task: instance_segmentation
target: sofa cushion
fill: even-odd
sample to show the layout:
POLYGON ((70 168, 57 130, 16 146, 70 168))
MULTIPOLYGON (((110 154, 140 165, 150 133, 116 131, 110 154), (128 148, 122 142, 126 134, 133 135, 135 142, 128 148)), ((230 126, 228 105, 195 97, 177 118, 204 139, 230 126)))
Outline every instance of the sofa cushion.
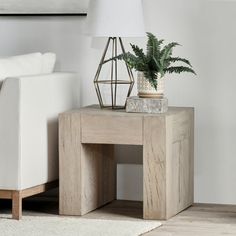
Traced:
POLYGON ((8 77, 20 76, 33 75, 41 74, 42 68, 42 54, 40 53, 34 53, 30 54, 15 56, 4 58, 0 58, 0 86, 4 79, 8 77))
POLYGON ((44 74, 48 74, 53 72, 54 70, 56 59, 56 55, 57 54, 53 53, 48 52, 48 53, 43 54, 42 59, 42 73, 44 74))

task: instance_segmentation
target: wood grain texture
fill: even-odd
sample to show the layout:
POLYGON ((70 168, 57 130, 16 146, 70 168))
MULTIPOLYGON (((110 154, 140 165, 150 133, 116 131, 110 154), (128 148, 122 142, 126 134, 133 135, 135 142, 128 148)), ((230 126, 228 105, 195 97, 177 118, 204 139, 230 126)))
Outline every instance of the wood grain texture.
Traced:
POLYGON ((143 160, 143 183, 144 189, 143 193, 144 215, 144 219, 166 219, 166 134, 165 117, 144 117, 144 124, 143 128, 144 132, 143 160))
POLYGON ((12 194, 12 215, 13 219, 20 220, 22 217, 22 195, 21 191, 13 191, 12 194))
POLYGON ((115 199, 116 193, 116 172, 113 145, 82 144, 81 139, 81 116, 79 113, 75 114, 60 114, 59 121, 59 147, 60 153, 59 157, 60 179, 60 214, 67 215, 82 215, 99 207, 115 199))
POLYGON ((169 108, 168 112, 164 114, 132 114, 121 111, 102 110, 95 106, 91 106, 76 110, 70 111, 61 115, 59 120, 60 134, 60 213, 69 215, 73 214, 78 215, 82 215, 114 199, 115 197, 115 163, 111 146, 103 144, 122 144, 143 145, 143 162, 144 174, 143 179, 144 187, 143 192, 144 204, 143 215, 145 219, 168 219, 189 206, 193 203, 193 179, 194 113, 192 108, 169 108), (111 182, 106 182, 109 178, 111 182))
POLYGON ((66 113, 59 116, 59 197, 60 201, 59 203, 60 207, 59 208, 60 214, 65 215, 81 215, 81 163, 80 158, 81 152, 80 135, 81 137, 80 122, 80 115, 79 113, 72 115, 66 113))
POLYGON ((12 199, 12 191, 10 190, 0 190, 0 199, 12 199))
POLYGON ((80 113, 94 115, 114 116, 121 117, 119 116, 134 117, 139 117, 152 116, 156 117, 163 116, 168 116, 178 114, 179 112, 187 110, 193 108, 187 107, 169 107, 167 112, 162 114, 157 114, 139 113, 128 113, 124 110, 122 110, 100 109, 99 105, 91 105, 89 106, 83 107, 79 109, 76 109, 65 112, 67 114, 73 114, 80 113))
POLYGON ((225 205, 198 204, 194 204, 194 206, 189 208, 185 211, 182 212, 170 220, 163 222, 162 226, 148 233, 144 234, 146 236, 226 236, 236 236, 236 211, 235 206, 225 205))
POLYGON ((59 182, 58 181, 54 181, 52 182, 51 182, 44 184, 29 188, 21 191, 21 197, 24 198, 32 196, 38 194, 45 192, 51 189, 56 188, 59 186, 59 182))
POLYGON ((84 143, 113 144, 142 145, 143 142, 142 137, 142 117, 127 117, 126 115, 122 116, 112 115, 107 116, 101 115, 96 115, 96 116, 88 114, 82 114, 82 142, 84 143))
POLYGON ((167 183, 167 219, 173 216, 179 212, 192 205, 193 201, 193 192, 194 160, 193 156, 194 154, 194 126, 194 120, 193 122, 194 113, 192 109, 189 109, 176 115, 171 116, 167 117, 167 139, 166 150, 167 172, 166 177, 167 183))

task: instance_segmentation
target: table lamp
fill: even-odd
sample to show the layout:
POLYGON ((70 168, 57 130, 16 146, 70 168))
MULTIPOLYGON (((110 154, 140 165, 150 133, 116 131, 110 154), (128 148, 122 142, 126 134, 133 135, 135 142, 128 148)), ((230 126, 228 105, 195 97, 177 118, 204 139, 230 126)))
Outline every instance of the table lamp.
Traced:
MULTIPOLYGON (((93 37, 107 37, 108 39, 105 49, 100 62, 94 79, 94 83, 99 102, 101 108, 121 109, 126 107, 126 99, 124 104, 118 104, 117 99, 117 90, 119 85, 124 85, 128 91, 126 98, 130 96, 134 83, 133 73, 126 63, 125 66, 127 73, 127 77, 120 80, 118 70, 118 60, 109 60, 121 53, 125 53, 125 49, 122 41, 122 37, 141 37, 145 36, 142 5, 141 0, 90 0, 88 15, 88 34, 93 37), (110 104, 105 104, 101 91, 101 84, 105 85, 109 85, 110 104), (103 66, 109 62, 110 66, 109 79, 100 78, 100 74, 103 66), (107 57, 110 51, 110 58, 107 57)), ((122 63, 125 63, 123 60, 122 63)))

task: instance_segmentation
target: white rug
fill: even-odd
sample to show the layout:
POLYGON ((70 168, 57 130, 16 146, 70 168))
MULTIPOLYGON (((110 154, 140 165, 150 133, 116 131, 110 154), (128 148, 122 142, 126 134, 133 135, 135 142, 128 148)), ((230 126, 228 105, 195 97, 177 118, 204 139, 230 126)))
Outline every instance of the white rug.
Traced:
POLYGON ((162 224, 157 221, 143 221, 139 220, 135 221, 105 220, 91 219, 85 219, 73 217, 51 216, 23 216, 23 219, 20 221, 9 219, 4 219, 10 216, 8 215, 0 215, 0 236, 138 236, 146 232, 148 232, 160 226, 162 224))

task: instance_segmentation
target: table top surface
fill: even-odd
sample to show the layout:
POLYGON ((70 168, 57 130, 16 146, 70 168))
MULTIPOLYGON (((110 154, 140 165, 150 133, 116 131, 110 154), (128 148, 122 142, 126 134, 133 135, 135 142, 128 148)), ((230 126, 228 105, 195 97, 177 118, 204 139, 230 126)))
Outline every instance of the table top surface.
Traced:
POLYGON ((76 113, 89 114, 102 115, 121 116, 167 116, 176 114, 181 112, 188 111, 192 111, 195 109, 192 107, 169 107, 167 112, 166 113, 158 114, 140 113, 128 113, 123 109, 118 110, 114 110, 106 108, 105 109, 101 109, 99 105, 89 105, 91 106, 86 106, 81 108, 68 111, 62 114, 71 114, 76 113))

